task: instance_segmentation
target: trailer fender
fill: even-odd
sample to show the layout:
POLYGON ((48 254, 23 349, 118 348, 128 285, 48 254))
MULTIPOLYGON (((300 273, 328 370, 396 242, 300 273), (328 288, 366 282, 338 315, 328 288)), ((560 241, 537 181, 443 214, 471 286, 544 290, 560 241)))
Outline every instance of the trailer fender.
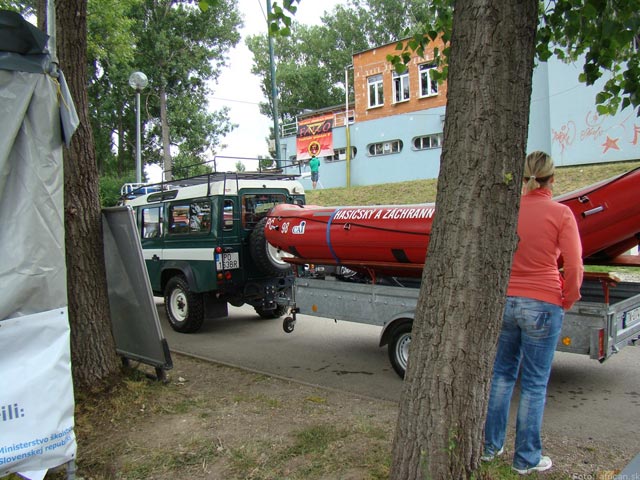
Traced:
POLYGON ((393 334, 394 330, 402 325, 408 324, 412 325, 414 318, 414 312, 406 312, 406 313, 398 315, 385 324, 381 333, 380 339, 379 346, 382 347, 388 344, 393 334))

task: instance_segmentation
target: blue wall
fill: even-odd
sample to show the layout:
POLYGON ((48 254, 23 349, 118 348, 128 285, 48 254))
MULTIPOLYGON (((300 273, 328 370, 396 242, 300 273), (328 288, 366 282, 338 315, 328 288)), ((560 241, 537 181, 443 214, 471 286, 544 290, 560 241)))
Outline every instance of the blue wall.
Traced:
POLYGON ((613 116, 601 116, 596 113, 595 98, 608 78, 601 79, 596 85, 589 87, 577 81, 581 68, 573 64, 564 64, 558 61, 548 63, 548 80, 549 136, 551 144, 551 153, 557 165, 573 165, 631 160, 640 159, 640 120, 637 116, 637 111, 629 107, 613 116))
MULTIPOLYGON (((550 152, 557 166, 564 166, 640 159, 640 119, 636 116, 637 111, 628 108, 614 116, 601 116, 596 113, 595 97, 606 80, 602 80, 594 86, 588 87, 578 81, 580 66, 553 60, 539 65, 534 69, 528 144, 527 151, 540 150, 550 152)), ((441 117, 445 112, 445 106, 432 109, 356 123, 350 125, 351 145, 357 147, 357 153, 351 161, 351 186, 379 184, 438 177, 441 148, 417 151, 413 150, 413 137, 442 133, 441 117), (402 139, 403 147, 401 153, 376 156, 368 156, 368 144, 402 139)), ((327 162, 321 159, 319 188, 346 187, 346 161, 327 162)), ((333 130, 334 149, 345 148, 346 144, 344 126, 333 130)), ((295 152, 296 137, 282 138, 282 143, 287 145, 286 151, 295 152)), ((306 189, 311 189, 309 168, 304 166, 302 182, 306 189)))

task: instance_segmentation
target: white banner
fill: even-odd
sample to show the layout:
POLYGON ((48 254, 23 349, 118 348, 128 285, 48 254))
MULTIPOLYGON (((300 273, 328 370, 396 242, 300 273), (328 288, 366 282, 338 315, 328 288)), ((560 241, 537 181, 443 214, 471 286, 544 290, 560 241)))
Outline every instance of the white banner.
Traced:
POLYGON ((44 470, 63 464, 76 458, 76 441, 74 431, 74 405, 70 358, 68 311, 65 307, 49 311, 0 321, 0 477, 16 472, 44 470))

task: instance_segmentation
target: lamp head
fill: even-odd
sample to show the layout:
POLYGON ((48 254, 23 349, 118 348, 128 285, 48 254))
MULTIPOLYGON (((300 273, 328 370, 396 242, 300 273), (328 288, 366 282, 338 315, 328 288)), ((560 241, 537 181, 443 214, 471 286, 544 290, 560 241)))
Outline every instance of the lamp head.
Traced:
POLYGON ((129 85, 133 88, 137 90, 141 90, 145 88, 148 84, 148 79, 146 75, 140 71, 136 71, 131 74, 129 78, 129 85))

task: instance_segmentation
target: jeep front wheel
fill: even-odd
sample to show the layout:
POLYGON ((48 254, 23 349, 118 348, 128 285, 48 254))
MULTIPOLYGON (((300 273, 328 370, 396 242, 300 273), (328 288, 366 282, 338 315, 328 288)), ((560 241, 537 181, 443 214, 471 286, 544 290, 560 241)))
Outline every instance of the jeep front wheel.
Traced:
POLYGON ((166 286, 164 296, 166 313, 170 326, 176 331, 182 333, 192 333, 197 331, 201 328, 204 318, 204 308, 202 294, 196 293, 191 291, 186 280, 183 276, 175 276, 170 279, 166 286))

